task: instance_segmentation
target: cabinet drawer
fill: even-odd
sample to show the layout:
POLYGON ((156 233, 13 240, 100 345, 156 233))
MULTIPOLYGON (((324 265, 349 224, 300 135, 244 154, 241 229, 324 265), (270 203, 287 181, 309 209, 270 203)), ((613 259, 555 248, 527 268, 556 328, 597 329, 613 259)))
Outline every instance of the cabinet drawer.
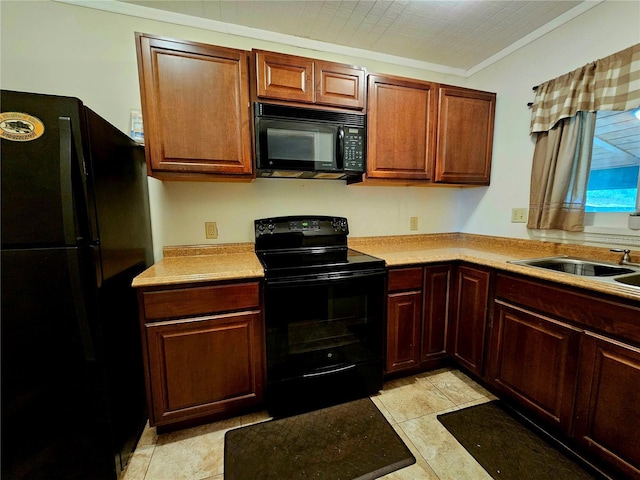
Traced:
POLYGON ((422 289, 422 267, 416 267, 414 268, 408 268, 404 269, 390 270, 388 276, 388 292, 416 289, 422 289))
POLYGON ((640 317, 640 304, 636 301, 597 295, 593 292, 559 285, 522 277, 498 274, 496 285, 496 296, 510 303, 518 305, 559 318, 579 327, 599 331, 625 341, 640 345, 640 325, 638 321, 640 317))
POLYGON ((147 291, 142 294, 143 298, 144 315, 147 321, 188 316, 195 316, 213 313, 245 309, 258 308, 260 303, 259 282, 248 282, 246 283, 229 284, 154 291, 147 291))

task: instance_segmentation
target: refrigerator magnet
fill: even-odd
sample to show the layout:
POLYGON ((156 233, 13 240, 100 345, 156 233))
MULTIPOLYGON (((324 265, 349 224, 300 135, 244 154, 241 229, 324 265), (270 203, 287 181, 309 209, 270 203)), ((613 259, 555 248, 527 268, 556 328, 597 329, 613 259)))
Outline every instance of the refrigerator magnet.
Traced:
POLYGON ((0 137, 8 140, 22 142, 35 140, 43 135, 45 128, 41 120, 36 117, 20 112, 5 112, 0 114, 0 137))

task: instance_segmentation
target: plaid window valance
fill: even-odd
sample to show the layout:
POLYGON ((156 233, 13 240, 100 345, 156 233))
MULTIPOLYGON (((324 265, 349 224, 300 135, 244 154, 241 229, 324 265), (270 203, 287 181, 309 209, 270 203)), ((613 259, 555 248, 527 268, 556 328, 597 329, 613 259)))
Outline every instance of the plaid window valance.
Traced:
POLYGON ((586 65, 562 76, 539 85, 532 108, 531 133, 549 131, 560 119, 573 117, 578 111, 591 111, 604 110, 623 111, 640 107, 640 43, 624 50, 586 65))

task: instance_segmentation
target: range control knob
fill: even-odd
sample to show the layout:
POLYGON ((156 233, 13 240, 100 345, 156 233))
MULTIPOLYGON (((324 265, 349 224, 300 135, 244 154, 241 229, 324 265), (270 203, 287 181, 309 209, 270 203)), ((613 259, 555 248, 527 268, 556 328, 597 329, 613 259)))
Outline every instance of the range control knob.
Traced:
POLYGON ((345 231, 347 230, 347 220, 343 218, 334 218, 332 221, 332 226, 336 231, 340 230, 345 231))
POLYGON ((259 222, 256 226, 256 231, 257 235, 265 235, 273 233, 273 232, 275 228, 275 224, 272 222, 259 222))

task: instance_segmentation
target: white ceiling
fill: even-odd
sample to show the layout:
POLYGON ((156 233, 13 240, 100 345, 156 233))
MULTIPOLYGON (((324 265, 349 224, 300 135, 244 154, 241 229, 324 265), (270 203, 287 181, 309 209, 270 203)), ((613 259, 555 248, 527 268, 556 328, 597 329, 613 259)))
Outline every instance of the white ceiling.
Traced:
MULTIPOLYGON (((135 10, 138 15, 163 13, 168 22, 171 14, 177 23, 189 23, 189 17, 195 26, 260 38, 262 33, 282 35, 276 39, 295 45, 308 46, 304 42, 319 42, 412 60, 436 71, 466 76, 572 19, 602 1, 486 0, 419 0, 263 0, 259 1, 239 0, 188 0, 182 1, 160 0, 121 0, 117 2, 95 2, 117 4, 135 10), (229 25, 242 27, 238 30, 228 29, 229 25), (220 30, 220 22, 227 24, 227 28, 220 30)), ((76 2, 91 6, 91 2, 76 2)))

